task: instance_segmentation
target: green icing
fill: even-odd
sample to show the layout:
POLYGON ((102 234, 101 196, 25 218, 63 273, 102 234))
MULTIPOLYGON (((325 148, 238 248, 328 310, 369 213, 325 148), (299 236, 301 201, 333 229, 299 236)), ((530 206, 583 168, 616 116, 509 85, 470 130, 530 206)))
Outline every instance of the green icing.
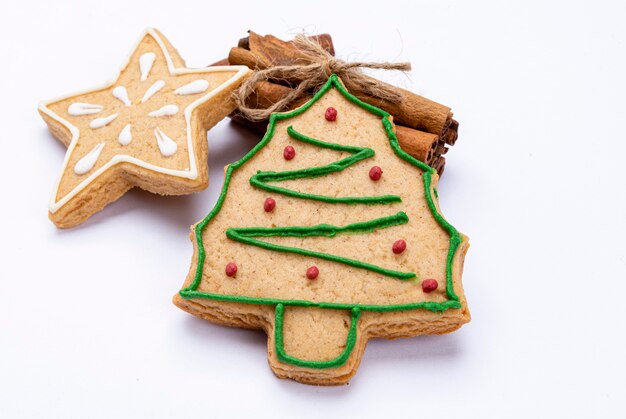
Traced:
POLYGON ((371 271, 402 280, 408 280, 416 277, 415 273, 395 271, 352 259, 305 249, 283 246, 254 239, 251 237, 271 237, 275 236, 292 237, 306 237, 321 236, 332 237, 342 233, 363 233, 408 223, 408 217, 403 211, 393 216, 379 218, 365 222, 355 223, 340 227, 324 224, 313 226, 278 227, 272 228, 253 227, 245 228, 231 228, 226 231, 226 236, 233 240, 274 251, 292 253, 324 259, 371 271))
POLYGON ((356 343, 357 333, 357 324, 362 310, 356 307, 351 309, 351 323, 346 342, 345 348, 339 356, 331 360, 325 361, 318 361, 304 360, 287 355, 284 349, 283 336, 284 304, 277 304, 275 311, 275 343, 277 356, 280 361, 284 363, 288 363, 299 366, 318 369, 331 368, 337 367, 343 365, 348 359, 353 350, 356 343))
MULTIPOLYGON (((453 288, 452 273, 452 266, 455 254, 462 241, 460 234, 438 211, 433 198, 436 193, 432 185, 432 176, 436 171, 422 162, 410 156, 400 148, 387 112, 361 101, 346 90, 336 75, 332 75, 328 81, 308 103, 291 112, 271 115, 267 132, 261 141, 242 159, 228 166, 221 194, 213 210, 195 227, 196 241, 198 249, 198 262, 194 279, 188 287, 180 291, 181 297, 186 299, 201 298, 219 301, 253 304, 276 305, 276 348, 279 359, 283 362, 310 368, 333 368, 344 364, 351 354, 355 344, 358 319, 361 311, 388 312, 402 310, 424 309, 436 312, 461 308, 461 303, 453 288), (442 302, 420 302, 404 304, 381 305, 323 302, 215 294, 198 291, 202 276, 206 253, 202 240, 202 233, 208 224, 219 212, 225 200, 233 171, 242 166, 268 144, 273 137, 277 122, 297 116, 305 112, 330 89, 335 87, 347 100, 382 118, 382 123, 389 139, 389 143, 396 155, 424 172, 422 177, 425 196, 431 214, 438 223, 450 235, 450 243, 446 263, 446 295, 449 300, 442 302), (284 353, 282 330, 284 306, 316 307, 329 309, 352 310, 352 321, 344 352, 334 360, 326 361, 311 361, 294 358, 284 353)), ((259 188, 305 199, 316 199, 326 202, 372 204, 385 204, 399 201, 399 197, 393 196, 343 198, 343 201, 330 201, 325 197, 304 194, 267 184, 266 182, 307 177, 322 176, 336 171, 369 157, 370 149, 332 144, 310 138, 298 133, 290 127, 288 131, 292 138, 322 147, 354 153, 350 157, 326 166, 304 170, 309 171, 307 175, 301 176, 302 171, 284 172, 280 173, 266 172, 257 173, 255 181, 250 180, 252 184, 259 188), (284 173, 291 173, 286 178, 284 173), (364 200, 356 202, 351 199, 364 200)), ((381 219, 339 227, 323 225, 311 227, 282 228, 286 236, 303 233, 309 235, 334 235, 351 226, 369 223, 378 223, 381 219), (296 229, 311 229, 302 232, 296 229)), ((266 229, 258 228, 228 229, 239 239, 249 240, 270 245, 250 238, 268 235, 266 229), (241 235, 241 230, 245 231, 249 236, 241 235)))
POLYGON ((308 199, 331 203, 360 204, 383 204, 388 203, 401 202, 400 196, 389 195, 370 197, 335 197, 302 193, 279 187, 267 184, 267 182, 276 182, 293 179, 312 178, 326 175, 334 172, 341 171, 363 160, 371 157, 375 155, 374 149, 357 147, 325 142, 320 140, 308 137, 298 132, 292 126, 288 126, 287 132, 291 138, 323 148, 339 151, 353 153, 353 155, 328 165, 296 170, 280 172, 266 172, 260 171, 250 178, 250 183, 254 186, 267 191, 303 199, 308 199))

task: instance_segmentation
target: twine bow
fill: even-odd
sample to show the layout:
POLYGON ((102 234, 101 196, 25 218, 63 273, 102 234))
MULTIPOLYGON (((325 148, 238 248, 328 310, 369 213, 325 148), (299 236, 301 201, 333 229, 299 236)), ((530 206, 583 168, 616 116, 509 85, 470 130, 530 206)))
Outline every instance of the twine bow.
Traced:
POLYGON ((241 85, 234 95, 234 99, 239 111, 247 118, 252 121, 260 121, 268 119, 271 113, 283 110, 291 103, 309 91, 315 91, 325 83, 332 74, 337 74, 350 89, 393 103, 399 103, 402 99, 400 95, 389 86, 362 73, 361 68, 407 71, 411 69, 410 63, 347 62, 334 57, 315 41, 301 34, 293 40, 295 46, 301 53, 304 60, 311 63, 302 65, 277 66, 257 71, 241 85), (298 80, 297 85, 278 101, 268 108, 261 109, 248 107, 244 101, 254 92, 256 83, 269 80, 298 80))

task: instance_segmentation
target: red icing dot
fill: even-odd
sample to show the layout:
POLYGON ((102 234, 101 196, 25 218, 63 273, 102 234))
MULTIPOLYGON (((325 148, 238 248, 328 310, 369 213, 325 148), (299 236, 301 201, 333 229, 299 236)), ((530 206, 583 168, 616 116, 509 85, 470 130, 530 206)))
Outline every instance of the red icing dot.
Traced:
POLYGON ((370 169, 369 174, 369 176, 371 180, 376 181, 378 181, 381 177, 383 173, 382 169, 378 166, 374 166, 370 169))
POLYGON ((264 208, 265 212, 272 212, 274 209, 276 205, 276 201, 273 198, 269 197, 265 200, 264 204, 264 208))
POLYGON ((284 150, 283 155, 285 160, 292 160, 295 156, 296 153, 294 147, 290 145, 289 145, 284 148, 284 150))
POLYGON ((336 109, 332 107, 330 107, 326 109, 325 114, 325 119, 328 121, 335 121, 337 118, 338 113, 336 109))
POLYGON ((398 254, 403 253, 406 248, 406 241, 401 239, 396 241, 395 241, 392 246, 392 249, 393 253, 398 254))
POLYGON ((319 269, 315 266, 310 266, 306 271, 306 275, 308 279, 313 280, 317 278, 319 274, 319 269))
POLYGON ((237 265, 233 262, 229 262, 226 266, 225 271, 226 275, 230 277, 234 277, 237 272, 237 265))
POLYGON ((422 288, 425 293, 429 293, 437 289, 438 288, 438 284, 437 280, 433 279, 425 279, 422 283, 422 288))

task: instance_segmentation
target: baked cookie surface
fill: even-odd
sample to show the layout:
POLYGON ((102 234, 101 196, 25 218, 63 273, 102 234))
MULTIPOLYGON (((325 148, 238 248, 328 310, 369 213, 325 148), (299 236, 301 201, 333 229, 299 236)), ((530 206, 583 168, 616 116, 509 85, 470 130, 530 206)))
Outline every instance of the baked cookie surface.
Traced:
POLYGON ((343 384, 356 372, 368 338, 392 338, 451 332, 470 320, 461 283, 462 264, 469 241, 440 215, 435 187, 438 179, 435 170, 409 156, 399 148, 390 115, 360 101, 347 91, 334 74, 310 102, 289 113, 272 115, 266 136, 247 156, 227 167, 223 190, 213 211, 191 230, 195 249, 190 272, 181 291, 174 298, 175 305, 206 320, 231 326, 264 329, 268 335, 269 364, 277 376, 312 384, 343 384))
POLYGON ((53 135, 68 147, 61 173, 55 185, 49 208, 49 217, 58 227, 71 227, 81 223, 134 186, 162 195, 181 195, 203 190, 208 186, 207 147, 206 131, 235 109, 230 96, 250 72, 245 66, 229 66, 194 69, 185 68, 184 61, 163 35, 154 29, 148 29, 143 34, 115 79, 105 85, 41 103, 39 111, 53 135))

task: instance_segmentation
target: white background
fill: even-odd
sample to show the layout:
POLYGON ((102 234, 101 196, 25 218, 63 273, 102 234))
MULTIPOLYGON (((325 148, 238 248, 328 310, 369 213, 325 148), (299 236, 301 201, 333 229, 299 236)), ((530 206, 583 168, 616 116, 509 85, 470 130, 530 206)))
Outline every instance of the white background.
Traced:
POLYGON ((155 417, 356 417, 548 417, 559 418, 624 417, 626 397, 626 268, 625 117, 626 105, 626 8, 621 1, 419 2, 287 2, 280 4, 198 1, 3 1, 0 14, 0 299, 0 417, 90 418, 155 417), (248 29, 289 38, 301 30, 332 33, 339 57, 350 59, 411 61, 411 76, 383 76, 451 107, 461 124, 459 141, 447 156, 448 164, 438 191, 446 218, 472 239, 463 279, 473 322, 447 336, 370 342, 357 375, 347 387, 318 388, 276 379, 266 363, 266 340, 263 333, 214 326, 184 313, 169 302, 186 275, 192 251, 187 228, 210 211, 223 181, 223 166, 241 157, 259 138, 225 120, 210 132, 210 188, 195 196, 162 198, 134 190, 78 228, 60 232, 47 218, 47 203, 66 150, 47 131, 35 108, 38 101, 102 83, 112 77, 145 26, 159 27, 192 66, 203 66, 224 57, 248 29))

